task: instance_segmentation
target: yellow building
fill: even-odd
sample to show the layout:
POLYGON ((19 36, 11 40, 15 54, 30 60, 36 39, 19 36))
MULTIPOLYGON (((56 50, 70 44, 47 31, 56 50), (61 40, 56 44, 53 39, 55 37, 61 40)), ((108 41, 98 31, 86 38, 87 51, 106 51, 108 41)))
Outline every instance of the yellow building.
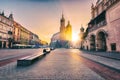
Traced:
POLYGON ((21 45, 22 48, 25 47, 29 46, 32 45, 30 46, 34 45, 38 45, 41 43, 39 42, 40 40, 38 36, 38 35, 35 34, 30 31, 24 27, 20 24, 14 21, 13 35, 14 43, 15 48, 17 45, 19 49, 21 45))
POLYGON ((23 44, 28 45, 29 44, 30 36, 30 31, 28 30, 18 23, 14 21, 13 35, 14 40, 14 44, 23 44))
POLYGON ((14 44, 16 44, 20 43, 20 33, 21 25, 18 23, 14 21, 14 23, 13 34, 14 44))
POLYGON ((20 43, 23 44, 29 44, 30 32, 31 31, 29 31, 23 27, 21 27, 20 32, 20 43))

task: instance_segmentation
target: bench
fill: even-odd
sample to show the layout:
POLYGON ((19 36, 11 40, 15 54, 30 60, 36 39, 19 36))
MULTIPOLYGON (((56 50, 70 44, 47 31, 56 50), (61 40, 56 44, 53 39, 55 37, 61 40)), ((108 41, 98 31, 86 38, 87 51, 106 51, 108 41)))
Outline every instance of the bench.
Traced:
POLYGON ((27 66, 32 64, 37 60, 43 57, 44 56, 46 55, 43 53, 39 54, 32 54, 34 55, 24 57, 17 60, 17 66, 27 66))

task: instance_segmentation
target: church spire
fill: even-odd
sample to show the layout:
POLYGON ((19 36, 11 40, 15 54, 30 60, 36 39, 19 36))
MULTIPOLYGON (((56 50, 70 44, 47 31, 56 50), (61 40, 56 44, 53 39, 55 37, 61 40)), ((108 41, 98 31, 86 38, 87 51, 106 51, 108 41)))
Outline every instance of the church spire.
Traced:
POLYGON ((61 27, 65 27, 65 19, 63 14, 62 12, 62 17, 60 21, 61 25, 61 27))
POLYGON ((66 27, 71 27, 70 21, 68 21, 68 23, 66 27))
POLYGON ((62 15, 61 22, 64 22, 65 20, 63 12, 62 15))

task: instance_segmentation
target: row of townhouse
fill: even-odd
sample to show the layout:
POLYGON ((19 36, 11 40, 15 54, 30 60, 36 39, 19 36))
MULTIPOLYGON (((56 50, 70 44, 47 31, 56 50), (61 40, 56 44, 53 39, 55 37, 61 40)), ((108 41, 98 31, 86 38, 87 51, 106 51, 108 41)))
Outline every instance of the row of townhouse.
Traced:
POLYGON ((40 40, 38 36, 24 27, 20 24, 16 22, 13 18, 13 15, 11 14, 10 13, 9 17, 7 17, 3 14, 5 13, 4 12, 0 13, 0 48, 13 48, 11 47, 18 45, 16 46, 34 45, 39 44, 40 40))
POLYGON ((96 4, 94 5, 92 4, 91 8, 91 12, 92 18, 88 24, 88 29, 87 27, 86 33, 88 34, 87 36, 81 44, 82 44, 81 47, 86 50, 101 51, 116 52, 120 52, 120 36, 119 38, 120 32, 120 0, 97 0, 96 4))
POLYGON ((12 45, 12 37, 13 23, 13 18, 11 13, 9 16, 10 17, 6 17, 4 14, 4 12, 1 13, 0 11, 0 48, 10 48, 12 45))

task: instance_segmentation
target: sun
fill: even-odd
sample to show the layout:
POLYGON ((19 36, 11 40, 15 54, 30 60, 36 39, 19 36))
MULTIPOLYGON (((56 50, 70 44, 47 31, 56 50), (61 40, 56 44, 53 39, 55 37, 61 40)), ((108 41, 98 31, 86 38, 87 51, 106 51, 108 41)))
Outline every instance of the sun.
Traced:
POLYGON ((79 41, 79 38, 78 33, 73 32, 72 37, 72 41, 75 42, 79 41))

